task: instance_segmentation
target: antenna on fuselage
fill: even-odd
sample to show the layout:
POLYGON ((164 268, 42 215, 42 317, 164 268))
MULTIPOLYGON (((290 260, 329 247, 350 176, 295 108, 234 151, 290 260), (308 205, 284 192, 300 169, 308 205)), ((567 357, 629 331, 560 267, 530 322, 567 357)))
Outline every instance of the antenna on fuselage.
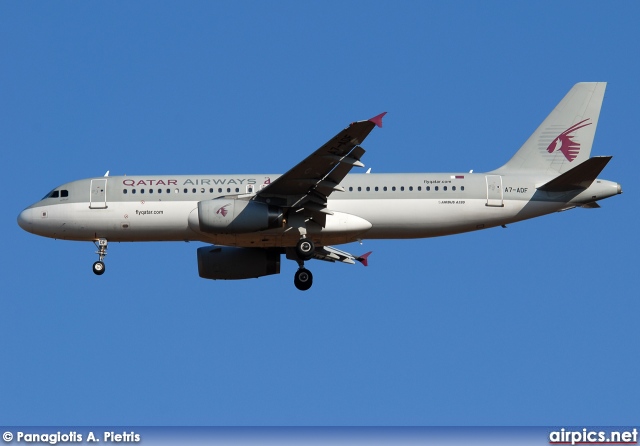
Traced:
POLYGON ((104 177, 108 177, 109 175, 109 171, 110 173, 109 169, 104 175, 104 177))
POLYGON ((366 172, 364 173, 369 174, 370 174, 371 170, 371 168, 368 168, 366 172))

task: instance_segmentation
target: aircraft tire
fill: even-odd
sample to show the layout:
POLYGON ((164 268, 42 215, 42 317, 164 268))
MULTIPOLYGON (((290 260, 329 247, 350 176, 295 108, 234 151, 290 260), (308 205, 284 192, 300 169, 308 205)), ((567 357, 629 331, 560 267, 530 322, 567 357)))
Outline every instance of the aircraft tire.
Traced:
POLYGON ((93 270, 94 274, 98 275, 102 275, 105 272, 106 268, 104 263, 100 261, 96 261, 93 265, 93 270))
POLYGON ((296 272, 294 276, 294 284, 296 288, 302 291, 306 291, 312 286, 313 278, 312 273, 308 270, 304 268, 299 268, 296 272))
POLYGON ((313 254, 315 250, 315 246, 312 240, 307 238, 302 238, 304 239, 299 240, 296 246, 296 252, 299 258, 304 261, 309 260, 313 257, 313 254))

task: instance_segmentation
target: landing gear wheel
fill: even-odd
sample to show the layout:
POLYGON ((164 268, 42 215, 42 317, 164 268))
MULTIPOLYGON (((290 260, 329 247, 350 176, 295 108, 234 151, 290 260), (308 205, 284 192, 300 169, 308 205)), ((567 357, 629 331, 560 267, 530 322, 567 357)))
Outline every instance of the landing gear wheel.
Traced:
POLYGON ((308 290, 312 286, 313 278, 312 273, 308 270, 304 268, 299 268, 296 272, 294 276, 294 284, 297 289, 304 291, 308 290))
POLYGON ((98 275, 102 275, 105 271, 106 268, 104 263, 101 261, 96 261, 93 265, 93 270, 94 274, 98 275))
POLYGON ((96 240, 95 239, 94 244, 98 249, 96 253, 100 259, 93 264, 93 270, 94 274, 99 275, 104 274, 106 268, 103 261, 107 253, 107 248, 108 242, 106 238, 100 238, 96 240))
POLYGON ((299 258, 304 261, 309 260, 313 257, 313 254, 315 250, 315 246, 312 240, 307 238, 302 238, 304 239, 299 240, 296 246, 296 252, 299 258))

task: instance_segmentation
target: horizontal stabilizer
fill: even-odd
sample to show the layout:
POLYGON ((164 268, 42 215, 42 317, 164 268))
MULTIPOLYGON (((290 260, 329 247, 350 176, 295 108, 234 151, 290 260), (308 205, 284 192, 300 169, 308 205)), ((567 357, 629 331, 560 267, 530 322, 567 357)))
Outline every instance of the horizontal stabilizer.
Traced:
POLYGON ((587 160, 536 189, 548 192, 561 192, 584 189, 589 187, 605 167, 612 157, 608 156, 605 157, 594 157, 587 160))

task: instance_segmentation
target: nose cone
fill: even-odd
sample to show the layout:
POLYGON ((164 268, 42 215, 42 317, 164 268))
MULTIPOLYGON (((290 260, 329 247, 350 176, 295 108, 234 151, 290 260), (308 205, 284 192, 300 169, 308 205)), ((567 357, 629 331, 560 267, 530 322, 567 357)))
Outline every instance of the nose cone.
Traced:
POLYGON ((33 223, 31 213, 32 215, 32 210, 30 209, 24 209, 19 215, 17 219, 18 225, 24 230, 28 232, 32 232, 32 227, 33 223))

